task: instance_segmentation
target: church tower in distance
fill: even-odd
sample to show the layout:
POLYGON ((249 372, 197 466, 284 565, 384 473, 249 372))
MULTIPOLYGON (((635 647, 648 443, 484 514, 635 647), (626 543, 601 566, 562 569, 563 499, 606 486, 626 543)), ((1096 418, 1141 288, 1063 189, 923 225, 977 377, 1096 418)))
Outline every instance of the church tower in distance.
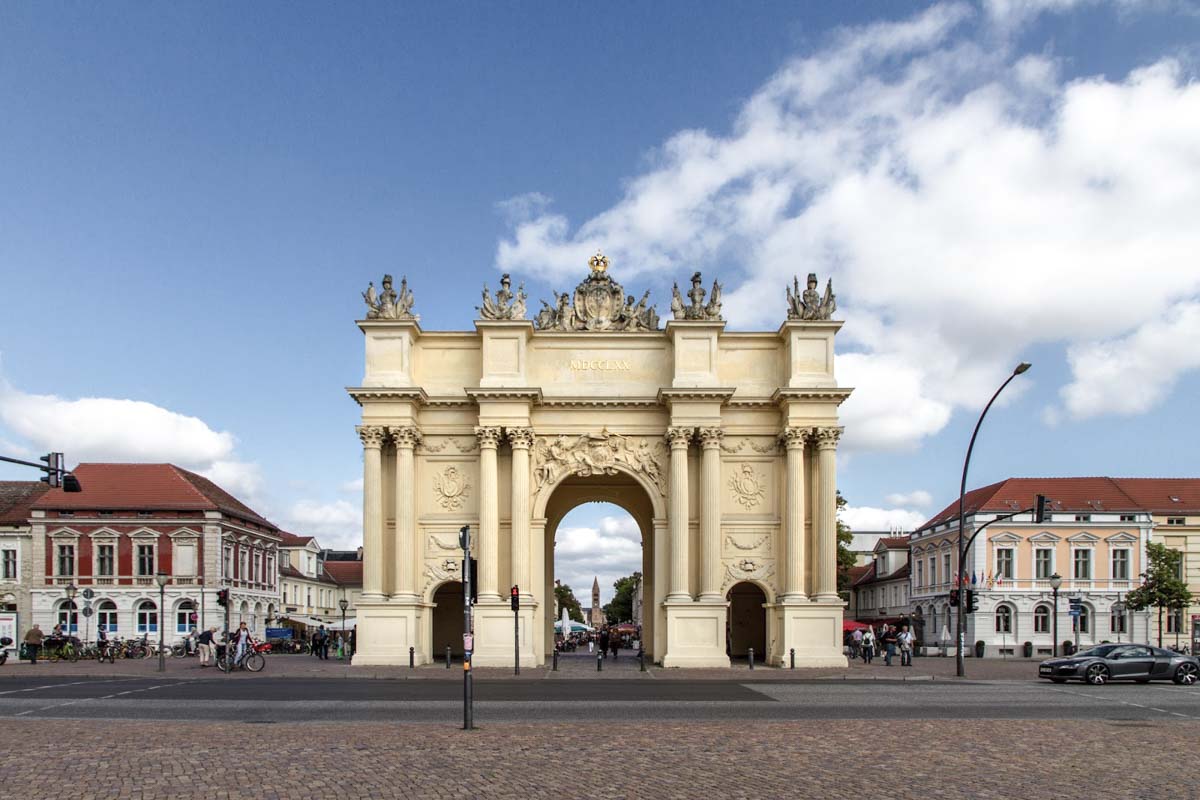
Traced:
POLYGON ((593 627, 601 627, 605 622, 605 618, 600 605, 600 590, 597 576, 594 580, 592 590, 592 598, 588 624, 593 627))

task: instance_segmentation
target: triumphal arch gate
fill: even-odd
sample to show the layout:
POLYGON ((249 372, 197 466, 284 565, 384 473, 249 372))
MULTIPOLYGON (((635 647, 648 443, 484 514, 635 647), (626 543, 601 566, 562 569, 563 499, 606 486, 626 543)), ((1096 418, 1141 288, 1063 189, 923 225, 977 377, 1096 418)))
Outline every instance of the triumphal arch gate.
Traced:
POLYGON ((463 597, 458 529, 470 524, 479 568, 473 656, 475 665, 512 665, 516 639, 523 664, 544 664, 554 646, 553 538, 567 511, 584 501, 608 501, 627 509, 640 526, 643 545, 643 644, 651 659, 668 667, 728 666, 736 617, 749 619, 771 664, 786 664, 793 649, 798 666, 845 665, 841 645, 843 604, 837 593, 835 455, 841 433, 836 410, 851 390, 838 387, 834 376, 835 300, 830 285, 819 293, 815 276, 780 293, 778 331, 727 332, 718 282, 706 291, 697 272, 682 292, 676 284, 664 325, 645 293, 638 302, 613 278, 607 259, 597 253, 579 285, 527 317, 527 295, 504 275, 495 295, 485 286, 472 331, 423 331, 406 281, 396 290, 390 277, 365 291, 366 372, 361 386, 348 389, 363 411, 358 433, 364 449, 364 588, 359 604, 356 664, 408 664, 410 646, 419 665, 441 657, 447 646, 461 653, 463 597), (518 585, 522 601, 516 627, 507 594, 518 585))

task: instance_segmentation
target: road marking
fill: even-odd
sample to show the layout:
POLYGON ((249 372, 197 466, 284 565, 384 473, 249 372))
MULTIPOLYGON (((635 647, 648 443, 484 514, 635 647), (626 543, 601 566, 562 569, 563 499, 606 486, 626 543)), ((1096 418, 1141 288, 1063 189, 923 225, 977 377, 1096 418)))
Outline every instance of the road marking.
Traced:
MULTIPOLYGON (((129 694, 149 691, 170 686, 177 684, 162 684, 116 693, 101 697, 95 697, 81 698, 34 709, 30 709, 13 715, 14 717, 38 713, 52 709, 95 700, 106 699, 129 694)), ((85 683, 106 683, 129 679, 115 679, 111 681, 83 681, 71 684, 58 684, 55 686, 74 685, 85 683)), ((52 687, 37 687, 41 688, 54 688, 52 687)))
POLYGON ((11 690, 0 692, 0 695, 4 695, 27 692, 38 691, 48 689, 54 689, 62 687, 89 684, 102 684, 133 680, 142 680, 139 678, 119 678, 110 680, 96 681, 92 680, 52 684, 16 690, 11 690))
POLYGON ((1181 713, 1143 705, 1111 696, 1102 696, 1090 695, 1055 687, 1045 687, 1052 691, 1103 702, 1111 702, 1134 707, 1153 711, 1164 714, 1169 714, 1182 717, 1186 719, 1195 719, 1200 720, 1199 716, 1193 716, 1181 713))

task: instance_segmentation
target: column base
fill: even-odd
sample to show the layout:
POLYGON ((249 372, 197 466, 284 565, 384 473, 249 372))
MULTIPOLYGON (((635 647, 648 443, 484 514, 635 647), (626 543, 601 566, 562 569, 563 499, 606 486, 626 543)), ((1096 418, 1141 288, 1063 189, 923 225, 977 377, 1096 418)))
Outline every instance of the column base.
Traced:
POLYGON ((781 603, 774 606, 773 611, 779 615, 781 632, 779 649, 771 654, 771 663, 776 666, 791 667, 791 650, 795 650, 795 664, 797 668, 830 667, 844 667, 848 665, 842 644, 842 624, 844 603, 835 597, 835 602, 829 603, 812 602, 803 604, 793 603, 781 603))
POLYGON ((356 644, 357 648, 351 663, 355 666, 407 666, 409 662, 409 648, 414 647, 414 664, 419 665, 430 663, 429 654, 424 652, 421 643, 421 628, 426 608, 416 601, 402 603, 383 600, 367 600, 363 598, 356 603, 357 626, 356 644))
POLYGON ((666 652, 661 660, 664 668, 727 668, 731 665, 726 650, 726 603, 673 602, 669 600, 663 604, 666 612, 667 638, 666 652))
POLYGON ((784 595, 780 598, 779 603, 781 605, 800 605, 798 604, 808 605, 812 602, 808 597, 802 593, 794 593, 784 595))
MULTIPOLYGON (((514 640, 516 633, 514 626, 514 614, 508 601, 492 600, 485 601, 482 597, 474 609, 475 648, 472 658, 472 665, 482 667, 513 667, 515 655, 514 640)), ((523 602, 517 614, 520 627, 520 665, 530 667, 536 666, 539 662, 533 646, 534 605, 523 602)))

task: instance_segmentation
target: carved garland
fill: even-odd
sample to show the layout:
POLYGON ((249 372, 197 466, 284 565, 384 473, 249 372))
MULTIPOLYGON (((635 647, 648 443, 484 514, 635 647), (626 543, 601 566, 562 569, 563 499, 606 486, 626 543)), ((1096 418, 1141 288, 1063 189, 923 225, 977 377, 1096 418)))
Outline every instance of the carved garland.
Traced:
POLYGON ((535 492, 555 483, 567 474, 582 476, 619 474, 618 464, 646 477, 661 493, 666 494, 666 478, 662 463, 665 453, 665 445, 641 438, 635 439, 603 431, 598 434, 583 434, 576 437, 562 436, 536 438, 533 449, 534 457, 535 492))
POLYGON ((767 582, 774 570, 774 563, 749 558, 741 558, 726 565, 726 579, 722 589, 736 582, 757 580, 767 582))
POLYGON ((740 543, 732 536, 726 536, 726 543, 733 548, 744 551, 751 551, 757 549, 769 540, 769 535, 764 534, 750 543, 740 543))

